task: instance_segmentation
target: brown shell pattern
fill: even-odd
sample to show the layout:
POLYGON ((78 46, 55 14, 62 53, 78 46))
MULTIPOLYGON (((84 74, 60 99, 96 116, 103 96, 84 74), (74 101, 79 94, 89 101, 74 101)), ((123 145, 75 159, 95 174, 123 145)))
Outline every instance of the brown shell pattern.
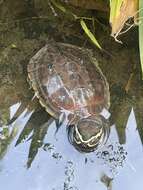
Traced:
POLYGON ((30 61, 28 67, 28 75, 30 79, 32 86, 35 91, 36 95, 39 99, 40 103, 44 106, 49 113, 55 117, 58 117, 60 113, 64 110, 70 111, 71 113, 76 114, 81 116, 85 116, 99 114, 103 108, 109 109, 109 89, 108 84, 104 76, 98 66, 96 62, 92 57, 90 51, 69 44, 57 43, 52 41, 48 43, 33 56, 30 61))

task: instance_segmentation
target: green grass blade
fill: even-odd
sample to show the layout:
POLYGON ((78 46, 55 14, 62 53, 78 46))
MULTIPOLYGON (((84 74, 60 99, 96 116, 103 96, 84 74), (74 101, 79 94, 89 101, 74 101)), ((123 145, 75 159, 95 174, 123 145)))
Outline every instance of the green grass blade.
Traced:
POLYGON ((123 0, 110 0, 110 23, 114 22, 113 21, 118 15, 120 11, 121 3, 122 5, 123 0))
MULTIPOLYGON (((141 20, 141 23, 139 25, 139 41, 140 55, 141 66, 142 72, 142 80, 143 78, 143 20, 141 20)), ((139 10, 142 10, 140 11, 139 12, 139 18, 143 18, 143 0, 139 0, 139 10)))
POLYGON ((67 11, 64 6, 63 6, 59 3, 55 2, 57 1, 52 0, 51 2, 59 9, 63 12, 66 13, 67 13, 67 11))
POLYGON ((93 34, 88 28, 86 24, 82 18, 80 21, 80 23, 82 27, 82 28, 86 34, 96 46, 100 49, 102 49, 100 45, 93 34))
POLYGON ((54 0, 52 0, 51 3, 57 8, 64 13, 67 14, 71 15, 75 20, 79 18, 73 13, 67 9, 61 4, 57 2, 54 0))

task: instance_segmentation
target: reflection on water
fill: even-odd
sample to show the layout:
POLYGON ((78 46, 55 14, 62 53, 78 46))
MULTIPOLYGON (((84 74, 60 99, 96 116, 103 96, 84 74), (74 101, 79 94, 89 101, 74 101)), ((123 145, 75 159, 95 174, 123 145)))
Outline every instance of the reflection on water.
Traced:
MULTIPOLYGON (((127 187, 127 189, 134 189, 137 185, 138 189, 142 184, 141 174, 142 172, 143 161, 140 156, 142 153, 142 147, 138 132, 136 129, 136 124, 133 109, 132 111, 127 124, 126 131, 127 140, 125 145, 119 145, 118 138, 116 131, 115 126, 112 126, 111 134, 106 146, 96 152, 88 154, 82 154, 76 151, 68 142, 65 130, 65 126, 61 127, 55 137, 56 126, 54 121, 46 128, 47 132, 44 137, 39 140, 39 134, 34 132, 16 147, 15 146, 17 139, 16 137, 11 144, 7 153, 1 162, 0 166, 1 168, 1 180, 4 180, 2 185, 3 189, 17 188, 21 186, 21 183, 26 185, 24 188, 31 189, 45 189, 45 184, 48 190, 54 189, 56 190, 61 189, 89 189, 94 186, 95 188, 106 189, 104 187, 116 189, 127 187), (31 149, 31 154, 37 154, 28 172, 26 168, 27 156, 31 149), (32 151, 33 138, 38 137, 37 142, 35 140, 35 146, 32 151), (131 178, 137 184, 133 186, 130 182, 131 178), (4 183, 8 179, 10 183, 4 183), (137 148, 133 151, 134 147, 135 146, 137 148)), ((25 126, 30 116, 23 114, 20 119, 20 124, 18 119, 15 124, 19 126, 19 133, 17 137, 22 133, 21 128, 25 126)))
POLYGON ((111 124, 111 133, 106 145, 94 152, 89 154, 82 154, 75 150, 68 142, 64 123, 59 129, 56 134, 56 121, 41 108, 36 98, 33 98, 33 93, 27 82, 27 72, 26 68, 30 58, 44 45, 47 38, 51 35, 59 40, 70 42, 83 46, 86 37, 79 33, 81 29, 78 25, 71 20, 71 22, 64 20, 62 15, 58 12, 60 20, 60 25, 57 21, 57 17, 53 17, 53 13, 49 7, 45 5, 45 1, 18 1, 14 0, 12 6, 6 1, 0 1, 0 12, 1 18, 0 27, 0 174, 1 188, 7 190, 13 189, 42 190, 69 190, 112 189, 116 190, 123 189, 141 189, 143 184, 142 179, 142 175, 143 161, 142 157, 143 127, 143 85, 140 78, 139 57, 138 50, 135 46, 135 38, 125 40, 126 44, 122 45, 116 44, 107 39, 104 45, 109 47, 108 49, 112 54, 111 58, 101 54, 96 55, 101 67, 109 82, 111 95, 111 106, 110 110, 111 114, 110 120, 111 124), (41 16, 46 16, 46 20, 38 19, 31 19, 31 16, 35 18, 41 16), (73 25, 75 30, 68 30, 73 25))

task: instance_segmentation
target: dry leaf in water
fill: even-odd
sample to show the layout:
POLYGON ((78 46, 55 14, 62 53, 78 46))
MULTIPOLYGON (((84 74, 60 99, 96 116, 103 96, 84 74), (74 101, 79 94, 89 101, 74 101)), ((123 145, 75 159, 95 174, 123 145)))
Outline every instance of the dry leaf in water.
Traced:
MULTIPOLYGON (((134 18, 134 23, 133 25, 137 23, 138 13, 138 4, 139 4, 138 0, 123 0, 123 1, 120 8, 119 12, 116 17, 114 17, 111 23, 112 29, 111 36, 113 36, 114 37, 116 41, 120 42, 121 41, 117 40, 117 38, 121 33, 122 28, 123 30, 124 25, 130 18, 134 18)), ((129 28, 131 28, 130 26, 129 28)))

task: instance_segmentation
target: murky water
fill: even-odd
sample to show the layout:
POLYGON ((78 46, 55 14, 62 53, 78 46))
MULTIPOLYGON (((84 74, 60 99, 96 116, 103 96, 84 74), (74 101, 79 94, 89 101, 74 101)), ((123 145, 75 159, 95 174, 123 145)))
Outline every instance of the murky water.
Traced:
POLYGON ((132 31, 129 35, 124 37, 126 39, 123 45, 114 43, 109 37, 103 42, 103 46, 109 51, 111 55, 104 55, 96 50, 89 44, 86 45, 94 50, 101 68, 109 83, 111 96, 110 117, 111 132, 107 144, 94 152, 87 154, 80 153, 69 143, 64 123, 60 128, 56 134, 56 121, 40 106, 36 98, 33 100, 33 92, 27 81, 27 65, 31 57, 46 43, 47 39, 52 37, 60 41, 76 44, 80 46, 85 46, 85 38, 82 34, 77 38, 81 29, 78 23, 63 21, 63 15, 57 11, 59 16, 58 21, 48 4, 45 7, 45 1, 26 1, 20 2, 15 0, 12 8, 8 1, 0 1, 1 19, 0 23, 1 27, 0 32, 0 179, 1 189, 8 190, 12 189, 43 190, 86 190, 97 189, 102 190, 137 189, 141 189, 143 185, 142 179, 143 157, 142 159, 143 151, 142 147, 143 137, 143 85, 141 80, 138 47, 134 44, 137 44, 136 31, 132 31), (73 32, 71 25, 77 26, 73 32), (129 36, 134 34, 134 39, 129 36), (36 19, 42 17, 47 19, 36 19), (62 21, 63 29, 61 26, 62 21))

